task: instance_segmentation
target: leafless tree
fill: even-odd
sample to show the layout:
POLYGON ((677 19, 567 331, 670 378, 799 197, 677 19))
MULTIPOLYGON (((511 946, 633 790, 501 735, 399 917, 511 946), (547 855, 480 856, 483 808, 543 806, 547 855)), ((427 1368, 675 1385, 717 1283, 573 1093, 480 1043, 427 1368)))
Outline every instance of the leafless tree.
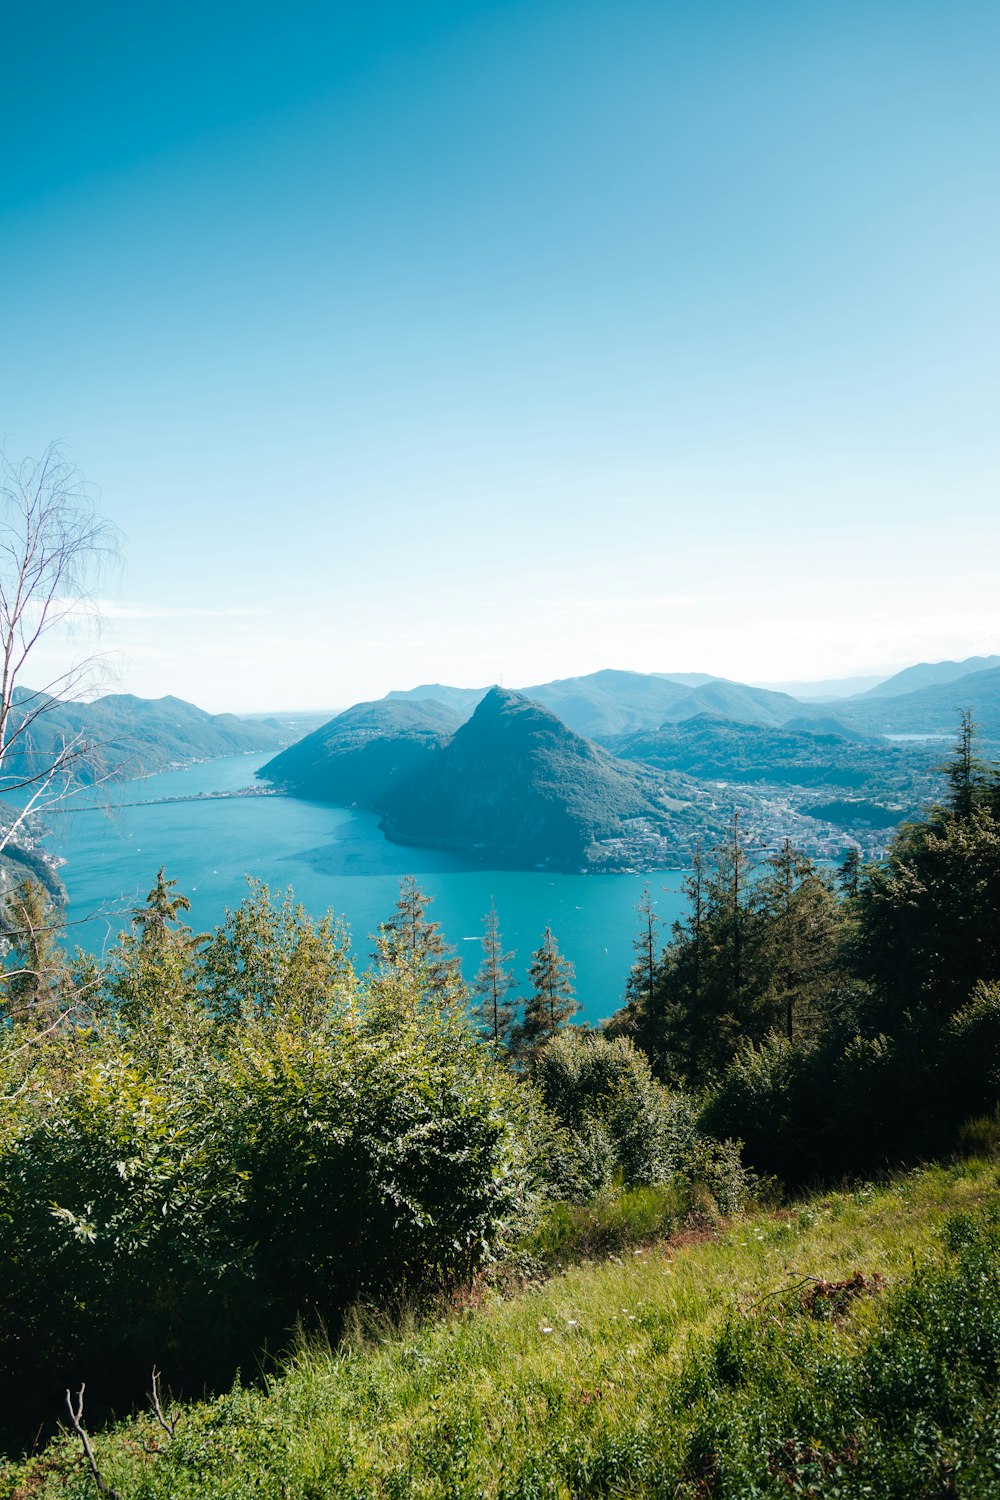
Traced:
POLYGON ((104 572, 118 558, 118 531, 97 513, 90 493, 78 470, 55 445, 38 458, 15 464, 0 456, 0 798, 13 797, 16 804, 1 821, 0 851, 16 836, 30 815, 63 800, 78 781, 94 749, 81 731, 55 736, 40 734, 45 717, 70 702, 86 700, 95 687, 103 658, 92 652, 74 655, 42 684, 27 685, 23 677, 37 664, 40 644, 51 634, 67 638, 73 631, 93 627, 98 618, 94 591, 104 572))

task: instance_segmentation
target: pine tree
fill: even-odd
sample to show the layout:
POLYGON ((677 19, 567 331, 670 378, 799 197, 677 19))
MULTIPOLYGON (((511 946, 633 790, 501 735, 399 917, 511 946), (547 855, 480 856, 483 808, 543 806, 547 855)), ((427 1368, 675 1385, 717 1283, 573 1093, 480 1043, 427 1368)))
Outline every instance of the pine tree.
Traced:
POLYGON ((633 940, 633 948, 636 954, 626 985, 625 1004, 641 1011, 648 1010, 655 990, 660 948, 658 933, 659 923, 647 883, 635 908, 639 918, 638 930, 633 940))
POLYGON ((514 1050, 529 1059, 582 1008, 573 996, 574 966, 561 955, 551 929, 546 927, 541 945, 532 955, 528 976, 533 991, 524 1004, 523 1019, 515 1034, 514 1050))
POLYGON ((489 913, 484 918, 483 959, 473 984, 473 993, 480 998, 473 1012, 480 1019, 482 1035, 496 1046, 508 1043, 516 1012, 516 1004, 507 999, 516 982, 513 972, 507 967, 515 957, 514 951, 504 952, 494 900, 491 898, 489 913))
POLYGON ((181 893, 173 894, 178 881, 165 879, 165 867, 161 866, 157 875, 156 883, 148 894, 144 905, 132 909, 131 916, 132 922, 141 934, 141 940, 145 943, 161 942, 173 925, 180 931, 191 932, 180 921, 178 914, 190 912, 190 900, 181 893))
POLYGON ((838 883, 843 894, 850 899, 857 896, 859 891, 862 873, 861 855, 857 846, 852 845, 846 850, 842 864, 838 873, 838 883))
POLYGON ((197 950, 205 935, 196 935, 180 916, 190 911, 190 902, 186 896, 175 892, 176 880, 167 880, 162 866, 144 904, 131 910, 131 931, 124 933, 110 956, 107 987, 108 997, 127 1019, 134 1021, 155 1011, 177 1015, 194 1000, 196 989, 197 950))
POLYGON ((729 836, 714 850, 713 868, 708 885, 708 899, 714 910, 717 943, 723 960, 722 989, 728 989, 726 1010, 738 1017, 745 1006, 743 992, 748 979, 749 956, 748 951, 752 910, 752 894, 750 888, 750 862, 738 810, 734 812, 729 836), (725 974, 726 967, 729 971, 727 984, 725 974))
POLYGON ((984 795, 987 769, 985 763, 976 753, 977 728, 970 708, 962 711, 957 741, 950 756, 942 767, 949 789, 946 811, 955 819, 965 822, 969 821, 984 795))
POLYGON ((0 937, 6 949, 6 973, 2 972, 2 1010, 14 1020, 36 1019, 49 1022, 57 1013, 69 983, 68 966, 58 940, 60 925, 54 903, 40 882, 27 877, 16 884, 4 900, 0 912, 0 937))
POLYGON ((869 1023, 891 1034, 908 1018, 932 1029, 966 1003, 977 981, 1000 981, 1000 775, 976 755, 974 720, 965 711, 953 753, 943 768, 951 791, 944 807, 935 809, 927 821, 900 825, 882 863, 867 867, 854 906, 853 957, 859 976, 874 986, 877 1002, 869 1011, 869 1023))
POLYGON ((790 1042, 818 1032, 828 1016, 836 984, 837 963, 843 923, 841 909, 831 884, 808 858, 794 850, 787 838, 780 851, 767 860, 768 869, 757 883, 755 894, 758 905, 757 981, 761 999, 756 1041, 764 1028, 783 1033, 790 1042))
POLYGON ((442 937, 439 924, 428 920, 425 914, 433 898, 418 887, 415 877, 407 876, 402 879, 394 914, 379 926, 373 958, 382 968, 407 970, 417 979, 421 987, 442 998, 453 998, 461 985, 459 961, 442 937))

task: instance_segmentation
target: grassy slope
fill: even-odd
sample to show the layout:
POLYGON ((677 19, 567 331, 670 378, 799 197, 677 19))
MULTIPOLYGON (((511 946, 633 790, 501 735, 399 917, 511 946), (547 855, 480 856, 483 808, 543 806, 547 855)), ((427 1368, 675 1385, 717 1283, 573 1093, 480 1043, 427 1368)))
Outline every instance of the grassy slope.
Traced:
MULTIPOLYGON (((893 1423, 864 1412, 869 1390, 881 1389, 876 1344, 918 1261, 947 1262, 938 1234, 945 1216, 998 1199, 996 1167, 976 1163, 910 1174, 887 1188, 826 1195, 792 1211, 760 1214, 738 1221, 717 1239, 660 1243, 598 1264, 579 1265, 506 1301, 497 1298, 431 1327, 402 1329, 334 1351, 310 1349, 265 1390, 243 1390, 184 1411, 172 1443, 145 1417, 94 1440, 99 1462, 125 1500, 158 1497, 444 1497, 683 1496, 1000 1494, 1000 1472, 984 1479, 970 1469, 956 1489, 918 1476, 912 1455, 871 1487, 858 1468, 858 1452, 893 1438, 893 1423), (838 1281, 858 1272, 885 1277, 889 1291, 857 1300, 846 1320, 818 1321, 803 1312, 797 1285, 810 1276, 838 1281), (141 1443, 162 1445, 156 1456, 144 1453, 141 1443)), ((0 1497, 85 1497, 97 1492, 68 1440, 20 1470, 0 1470, 0 1497)), ((913 1415, 924 1396, 919 1373, 884 1400, 913 1415)), ((993 1463, 993 1450, 976 1429, 977 1464, 993 1463)), ((904 1364, 920 1341, 909 1337, 904 1364)), ((936 1447, 926 1463, 941 1469, 936 1447)))

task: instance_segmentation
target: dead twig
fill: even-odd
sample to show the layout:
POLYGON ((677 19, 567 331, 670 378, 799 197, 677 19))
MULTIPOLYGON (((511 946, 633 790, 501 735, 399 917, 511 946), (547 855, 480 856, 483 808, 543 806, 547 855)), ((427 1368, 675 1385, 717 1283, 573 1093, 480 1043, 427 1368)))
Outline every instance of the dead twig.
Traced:
POLYGON ((81 1383, 75 1408, 70 1390, 66 1389, 66 1402, 72 1424, 80 1439, 94 1480, 100 1494, 108 1500, 123 1500, 118 1491, 108 1484, 99 1470, 83 1420, 83 1408, 85 1383, 81 1383))
POLYGON ((160 1397, 160 1383, 161 1375, 154 1364, 152 1372, 152 1387, 151 1398, 153 1413, 158 1423, 172 1440, 182 1413, 179 1413, 171 1419, 167 1419, 162 1407, 160 1397))

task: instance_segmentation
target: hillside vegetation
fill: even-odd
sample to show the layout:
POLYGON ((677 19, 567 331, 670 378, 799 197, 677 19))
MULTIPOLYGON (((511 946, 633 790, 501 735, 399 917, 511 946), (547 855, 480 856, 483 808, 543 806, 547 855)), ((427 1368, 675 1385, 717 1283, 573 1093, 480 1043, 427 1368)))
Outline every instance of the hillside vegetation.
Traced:
MULTIPOLYGON (((165 1409, 172 1436, 148 1414, 93 1440, 103 1478, 126 1500, 210 1500, 233 1495, 302 1500, 417 1497, 428 1500, 533 1500, 537 1497, 783 1497, 789 1495, 919 1497, 951 1495, 987 1500, 1000 1481, 1000 1234, 996 1167, 973 1163, 919 1172, 882 1187, 814 1197, 781 1212, 750 1215, 714 1238, 710 1230, 638 1247, 600 1264, 575 1266, 510 1298, 483 1286, 471 1304, 436 1320, 358 1321, 338 1347, 314 1339, 261 1388, 240 1386, 213 1402, 165 1409)), ((76 1438, 69 1435, 38 1459, 0 1475, 10 1500, 85 1500, 95 1492, 76 1438)))

